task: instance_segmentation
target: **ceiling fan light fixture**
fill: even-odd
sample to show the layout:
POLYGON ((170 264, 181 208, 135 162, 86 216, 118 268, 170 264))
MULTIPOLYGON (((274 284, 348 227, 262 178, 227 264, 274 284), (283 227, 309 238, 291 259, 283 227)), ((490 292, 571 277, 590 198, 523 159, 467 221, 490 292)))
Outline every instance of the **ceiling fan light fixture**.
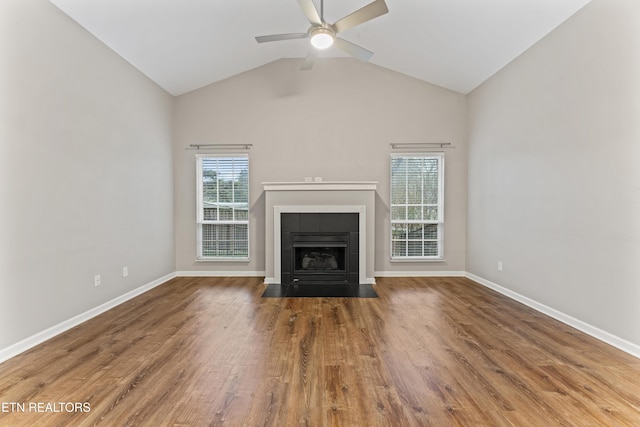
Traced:
POLYGON ((310 32, 310 39, 311 45, 317 49, 323 50, 328 48, 332 45, 334 41, 335 33, 331 29, 324 27, 313 28, 310 32))

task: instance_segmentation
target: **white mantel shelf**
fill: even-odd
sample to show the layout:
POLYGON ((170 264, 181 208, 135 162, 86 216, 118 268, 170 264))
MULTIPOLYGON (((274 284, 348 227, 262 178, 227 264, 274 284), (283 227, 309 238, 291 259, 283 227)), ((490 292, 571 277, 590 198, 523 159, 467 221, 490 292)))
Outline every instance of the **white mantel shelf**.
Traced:
POLYGON ((373 181, 322 181, 318 182, 262 182, 265 191, 375 191, 377 187, 377 182, 373 181))

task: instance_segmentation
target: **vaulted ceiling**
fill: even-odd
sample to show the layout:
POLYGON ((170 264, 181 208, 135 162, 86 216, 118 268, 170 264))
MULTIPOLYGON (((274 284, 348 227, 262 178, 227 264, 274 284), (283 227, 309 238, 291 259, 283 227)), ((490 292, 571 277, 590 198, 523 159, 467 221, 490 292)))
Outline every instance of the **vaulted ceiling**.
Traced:
MULTIPOLYGON (((147 76, 173 95, 179 95, 282 58, 304 58, 309 48, 308 38, 258 44, 254 36, 285 33, 306 32, 310 25, 295 0, 49 0, 147 76)), ((341 37, 375 53, 369 62, 461 93, 468 93, 547 34, 591 0, 386 0, 389 13, 341 33, 341 37)), ((326 22, 332 23, 368 4, 371 0, 324 0, 324 15, 326 22)), ((320 54, 320 58, 345 56, 340 50, 332 48, 320 54)), ((319 11, 321 0, 314 0, 319 11)))

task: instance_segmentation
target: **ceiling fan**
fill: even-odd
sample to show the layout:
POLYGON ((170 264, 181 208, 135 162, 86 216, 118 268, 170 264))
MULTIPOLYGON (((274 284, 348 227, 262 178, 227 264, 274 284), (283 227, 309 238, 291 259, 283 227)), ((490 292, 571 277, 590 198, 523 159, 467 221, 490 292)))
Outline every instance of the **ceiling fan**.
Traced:
POLYGON ((297 0, 304 14, 311 24, 306 33, 295 33, 279 34, 255 37, 258 43, 295 39, 310 38, 310 42, 313 48, 310 49, 302 65, 301 70, 308 70, 312 68, 319 51, 334 46, 346 53, 364 62, 368 61, 374 53, 344 39, 337 37, 339 33, 387 13, 388 9, 384 0, 375 0, 358 10, 332 24, 324 22, 324 2, 321 0, 321 9, 319 14, 312 0, 297 0))

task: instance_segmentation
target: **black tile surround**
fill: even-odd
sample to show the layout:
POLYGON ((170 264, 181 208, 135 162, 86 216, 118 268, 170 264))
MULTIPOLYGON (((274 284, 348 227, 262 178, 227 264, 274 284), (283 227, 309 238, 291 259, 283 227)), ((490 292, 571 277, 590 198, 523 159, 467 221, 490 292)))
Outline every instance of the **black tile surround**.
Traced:
MULTIPOLYGON (((323 236, 334 234, 345 237, 348 242, 348 251, 346 255, 346 277, 340 279, 342 283, 359 285, 359 213, 281 213, 281 284, 285 285, 294 283, 293 236, 298 236, 304 234, 323 236)), ((296 281, 299 286, 305 282, 296 281)), ((327 282, 331 283, 330 277, 327 282)))

